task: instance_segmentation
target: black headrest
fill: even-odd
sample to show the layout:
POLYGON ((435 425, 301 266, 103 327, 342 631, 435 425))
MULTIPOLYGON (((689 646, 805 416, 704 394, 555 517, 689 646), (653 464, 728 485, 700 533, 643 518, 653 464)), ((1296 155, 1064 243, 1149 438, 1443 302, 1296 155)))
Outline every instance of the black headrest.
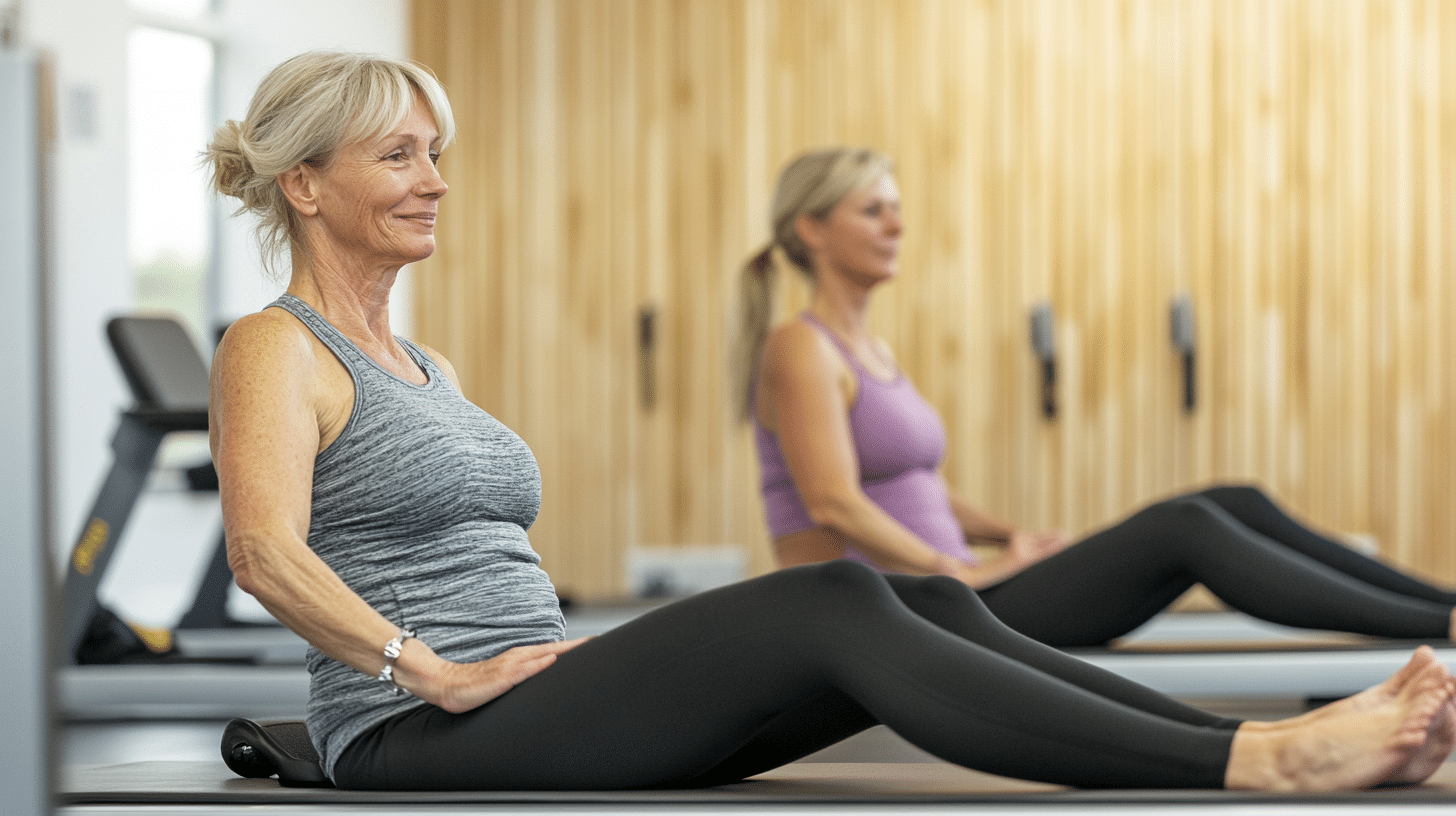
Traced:
POLYGON ((206 365, 186 328, 177 319, 159 315, 129 315, 112 318, 107 325, 107 335, 139 408, 167 410, 205 410, 208 403, 208 374, 206 365))

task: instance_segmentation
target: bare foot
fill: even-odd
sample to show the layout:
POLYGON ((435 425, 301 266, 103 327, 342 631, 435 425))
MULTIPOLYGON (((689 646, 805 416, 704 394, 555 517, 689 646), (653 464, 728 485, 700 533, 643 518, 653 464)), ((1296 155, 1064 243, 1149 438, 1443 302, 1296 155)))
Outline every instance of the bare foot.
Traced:
POLYGON ((1383 682, 1351 696, 1313 710, 1293 719, 1294 722, 1308 718, 1312 719, 1339 713, 1343 710, 1361 711, 1368 710, 1395 698, 1401 691, 1427 667, 1437 662, 1437 655, 1431 647, 1423 645, 1415 650, 1406 664, 1383 682))
POLYGON ((1456 702, 1449 698, 1436 714, 1428 731, 1426 740, 1413 757, 1393 772, 1387 783, 1399 785, 1417 785, 1422 783, 1437 771, 1447 759, 1456 741, 1456 702))
MULTIPOLYGON (((1438 661, 1436 654, 1429 646, 1421 646, 1412 655, 1407 664, 1382 683, 1351 696, 1290 719, 1264 723, 1250 723, 1257 728, 1281 729, 1302 727, 1317 719, 1333 715, 1371 710, 1396 698, 1409 682, 1419 676, 1422 670, 1438 661)), ((1456 697, 1437 712, 1427 733, 1426 739, 1409 761, 1394 770, 1391 776, 1382 782, 1400 785, 1420 784, 1436 772, 1449 756, 1456 741, 1456 697)))
POLYGON ((1437 655, 1431 647, 1423 645, 1415 650, 1406 664, 1384 681, 1355 694, 1312 710, 1297 716, 1277 721, 1251 721, 1244 724, 1254 730, 1279 730, 1295 727, 1302 727, 1315 720, 1337 714, 1369 710, 1394 699, 1424 668, 1437 662, 1437 655))
POLYGON ((1452 700, 1451 674, 1439 663, 1427 663, 1392 696, 1369 694, 1358 704, 1347 705, 1291 727, 1272 729, 1239 729, 1235 736, 1226 775, 1228 788, 1298 791, 1361 789, 1392 780, 1398 774, 1421 770, 1429 762, 1417 763, 1417 755, 1430 740, 1439 716, 1452 700), (1412 769, 1412 763, 1421 764, 1422 768, 1412 769))

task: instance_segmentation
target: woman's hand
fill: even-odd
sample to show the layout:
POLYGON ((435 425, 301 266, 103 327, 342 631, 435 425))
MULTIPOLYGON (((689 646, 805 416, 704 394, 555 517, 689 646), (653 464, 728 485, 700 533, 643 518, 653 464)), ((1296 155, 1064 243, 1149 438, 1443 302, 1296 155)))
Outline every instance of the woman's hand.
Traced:
POLYGON ((1072 543, 1069 537, 1059 532, 1042 532, 1011 530, 1007 536, 1005 545, 996 556, 979 562, 958 565, 953 570, 942 573, 955 577, 976 590, 986 589, 1014 576, 1028 567, 1065 549, 1072 543))
POLYGON ((1009 537, 1006 548, 1006 556, 1024 568, 1065 550, 1072 543, 1070 537, 1059 531, 1037 531, 1015 530, 1009 537))
POLYGON ((422 699, 452 713, 460 713, 471 710, 505 693, 515 686, 552 665, 559 655, 576 647, 589 638, 580 638, 571 640, 515 647, 486 660, 473 663, 453 663, 439 658, 416 640, 407 640, 405 649, 396 665, 395 678, 399 685, 422 699))

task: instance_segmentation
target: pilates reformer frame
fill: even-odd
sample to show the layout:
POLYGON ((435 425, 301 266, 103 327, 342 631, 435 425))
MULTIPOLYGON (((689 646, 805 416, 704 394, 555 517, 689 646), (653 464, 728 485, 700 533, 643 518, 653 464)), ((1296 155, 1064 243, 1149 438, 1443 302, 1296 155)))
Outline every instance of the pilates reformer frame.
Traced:
MULTIPOLYGON (((1075 656, 1175 697, 1192 700, 1282 699, 1289 701, 1320 701, 1346 696, 1383 680, 1402 665, 1416 644, 1289 629, 1228 612, 1165 613, 1112 648, 1073 650, 1075 656)), ((248 717, 268 721, 299 717, 306 706, 308 680, 301 667, 305 643, 281 626, 277 632, 241 632, 257 639, 259 656, 271 653, 262 646, 265 638, 274 656, 255 665, 201 663, 73 667, 60 672, 59 692, 64 710, 72 716, 107 719, 140 717, 152 719, 248 717)), ((603 633, 662 602, 574 606, 566 612, 566 634, 571 638, 603 633)), ((1441 661, 1456 666, 1456 646, 1431 643, 1441 661)))
MULTIPOLYGON (((1402 666, 1419 642, 1389 640, 1287 627, 1261 621, 1238 612, 1205 612, 1165 613, 1114 644, 1113 648, 1068 650, 1078 657, 1174 697, 1186 699, 1207 698, 1285 698, 1314 702, 1342 698, 1382 681, 1402 666)), ((1440 661, 1456 666, 1456 645, 1430 642, 1440 661)))

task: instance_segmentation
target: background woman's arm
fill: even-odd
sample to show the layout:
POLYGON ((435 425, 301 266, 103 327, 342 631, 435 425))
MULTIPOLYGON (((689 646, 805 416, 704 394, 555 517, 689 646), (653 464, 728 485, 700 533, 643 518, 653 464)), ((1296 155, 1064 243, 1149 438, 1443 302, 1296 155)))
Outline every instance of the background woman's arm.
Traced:
POLYGON ((909 574, 948 574, 977 589, 997 583, 1064 546, 1056 537, 1024 533, 954 497, 952 507, 967 535, 993 540, 999 538, 1008 544, 998 556, 976 564, 966 565, 935 550, 874 503, 860 487, 858 462, 847 413, 854 399, 855 379, 836 349, 818 331, 798 320, 776 329, 765 346, 756 408, 760 421, 777 436, 789 470, 812 522, 824 527, 886 569, 909 574))
POLYGON ((837 351, 817 330, 800 321, 791 321, 773 332, 765 346, 756 409, 763 424, 777 434, 787 465, 810 518, 888 570, 913 574, 951 573, 956 562, 927 545, 866 496, 859 483, 859 466, 847 415, 854 398, 854 378, 837 351))
POLYGON ((1002 547, 996 556, 983 562, 985 573, 977 578, 981 586, 988 586, 1010 577, 1028 566, 1066 549, 1073 541, 1062 531, 1036 531, 1017 528, 958 496, 951 494, 950 500, 953 511, 967 538, 991 543, 1002 547))

